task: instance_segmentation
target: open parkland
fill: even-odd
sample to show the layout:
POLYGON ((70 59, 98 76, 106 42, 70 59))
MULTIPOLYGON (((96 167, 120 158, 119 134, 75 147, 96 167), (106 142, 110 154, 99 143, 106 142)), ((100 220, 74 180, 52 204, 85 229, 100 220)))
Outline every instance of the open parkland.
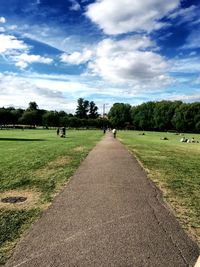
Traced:
MULTIPOLYGON (((66 138, 61 138, 56 135, 56 130, 45 130, 41 129, 11 130, 0 130, 0 149, 1 153, 0 164, 0 196, 1 200, 11 197, 24 197, 26 201, 19 203, 14 203, 0 202, 0 263, 3 265, 12 254, 17 242, 29 229, 31 224, 38 220, 43 212, 49 208, 55 196, 61 192, 77 169, 92 149, 103 137, 103 131, 99 130, 66 130, 66 138)), ((199 171, 200 143, 183 143, 179 141, 183 135, 170 132, 144 132, 134 131, 117 131, 117 138, 133 155, 137 160, 145 171, 149 179, 161 190, 163 199, 177 218, 182 227, 193 240, 200 245, 200 175, 199 171), (166 140, 162 139, 166 136, 166 140)), ((200 140, 200 134, 184 134, 186 138, 195 138, 195 140, 200 140)))

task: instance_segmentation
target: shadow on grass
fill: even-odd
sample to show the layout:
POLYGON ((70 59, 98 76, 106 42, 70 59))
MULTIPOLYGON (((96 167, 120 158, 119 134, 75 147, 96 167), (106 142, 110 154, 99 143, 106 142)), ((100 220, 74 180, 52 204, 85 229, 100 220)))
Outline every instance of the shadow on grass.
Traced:
POLYGON ((0 138, 0 141, 47 141, 44 139, 32 139, 18 138, 0 138))

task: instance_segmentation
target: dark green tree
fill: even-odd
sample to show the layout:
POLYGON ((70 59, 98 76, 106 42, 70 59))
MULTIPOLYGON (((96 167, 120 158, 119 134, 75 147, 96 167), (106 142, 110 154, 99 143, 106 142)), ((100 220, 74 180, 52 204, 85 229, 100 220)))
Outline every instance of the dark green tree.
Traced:
POLYGON ((172 130, 174 129, 172 119, 174 118, 176 111, 176 109, 180 106, 182 102, 178 101, 173 102, 171 101, 159 101, 161 102, 156 102, 154 112, 154 121, 155 129, 162 131, 172 130))
POLYGON ((135 129, 144 130, 154 130, 155 126, 154 125, 154 116, 155 102, 147 102, 135 107, 132 107, 131 111, 132 123, 135 129))
POLYGON ((99 115, 97 111, 98 111, 98 107, 96 105, 92 100, 89 104, 89 113, 88 117, 91 119, 95 119, 99 117, 99 115))
POLYGON ((29 111, 37 110, 38 108, 38 106, 36 102, 34 100, 33 102, 29 102, 29 105, 27 109, 29 111))
POLYGON ((54 111, 47 111, 42 117, 43 121, 43 125, 48 126, 46 127, 53 126, 58 127, 59 125, 59 117, 58 112, 54 111))
POLYGON ((78 104, 76 110, 76 116, 81 119, 86 118, 89 116, 87 115, 89 110, 89 101, 87 100, 82 99, 84 98, 79 98, 77 102, 78 104))
POLYGON ((36 110, 32 110, 32 111, 27 110, 23 113, 22 117, 19 120, 20 123, 27 125, 33 126, 35 127, 36 125, 40 125, 41 119, 36 110))
POLYGON ((119 128, 123 128, 128 124, 126 123, 131 123, 131 105, 122 103, 115 103, 111 108, 108 114, 108 117, 112 126, 115 127, 119 128))

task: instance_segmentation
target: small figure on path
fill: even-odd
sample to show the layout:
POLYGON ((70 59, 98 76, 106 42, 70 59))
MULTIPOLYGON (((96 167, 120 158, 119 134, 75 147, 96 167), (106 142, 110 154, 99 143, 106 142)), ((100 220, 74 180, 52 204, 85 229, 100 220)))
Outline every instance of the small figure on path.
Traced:
POLYGON ((57 128, 57 137, 59 134, 60 130, 61 129, 57 128))
POLYGON ((117 132, 115 128, 112 130, 112 132, 115 139, 116 137, 116 132, 117 132))
POLYGON ((103 131, 104 135, 106 132, 106 128, 104 126, 103 131))

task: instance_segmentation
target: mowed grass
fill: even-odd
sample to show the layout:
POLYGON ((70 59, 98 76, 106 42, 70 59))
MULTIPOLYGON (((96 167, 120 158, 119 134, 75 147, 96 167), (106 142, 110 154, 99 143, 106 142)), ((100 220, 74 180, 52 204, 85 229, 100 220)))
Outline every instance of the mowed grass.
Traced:
MULTIPOLYGON (((200 245, 200 169, 199 165, 200 161, 200 143, 180 143, 181 136, 173 133, 167 133, 145 132, 145 135, 141 135, 141 132, 135 131, 120 131, 118 135, 119 139, 135 154, 146 170, 149 176, 158 186, 163 192, 164 198, 170 203, 183 226, 197 241, 200 245), (170 140, 159 140, 163 137, 166 137, 170 140)), ((200 141, 200 135, 190 134, 185 134, 186 138, 194 138, 200 141)))
POLYGON ((63 187, 88 153, 102 137, 102 131, 89 130, 71 131, 73 130, 66 131, 66 138, 61 138, 56 135, 56 131, 50 130, 0 130, 0 149, 1 153, 0 164, 0 198, 12 196, 23 196, 28 198, 24 203, 16 204, 7 204, 0 201, 0 264, 3 264, 11 254, 12 250, 20 236, 30 225, 34 221, 41 215, 42 210, 48 207, 56 193, 63 187))

